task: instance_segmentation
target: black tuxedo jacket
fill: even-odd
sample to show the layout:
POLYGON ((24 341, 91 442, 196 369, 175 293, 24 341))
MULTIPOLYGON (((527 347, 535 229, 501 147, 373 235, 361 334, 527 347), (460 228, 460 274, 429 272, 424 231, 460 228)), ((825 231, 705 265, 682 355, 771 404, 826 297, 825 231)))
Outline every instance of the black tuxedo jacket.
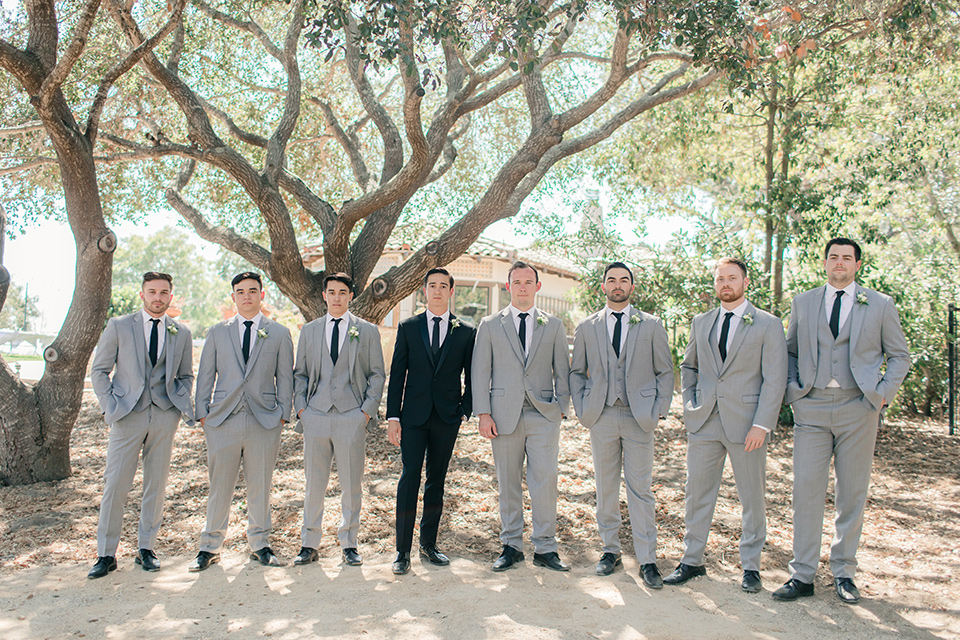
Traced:
POLYGON ((387 417, 399 417, 403 426, 420 426, 426 423, 435 407, 440 418, 447 423, 459 423, 462 417, 469 417, 472 410, 471 379, 471 361, 476 329, 465 322, 459 321, 459 326, 454 326, 456 317, 451 313, 447 335, 436 358, 432 354, 430 333, 427 326, 427 317, 425 312, 409 318, 400 323, 391 365, 387 399, 387 417), (461 373, 465 379, 461 385, 461 373))

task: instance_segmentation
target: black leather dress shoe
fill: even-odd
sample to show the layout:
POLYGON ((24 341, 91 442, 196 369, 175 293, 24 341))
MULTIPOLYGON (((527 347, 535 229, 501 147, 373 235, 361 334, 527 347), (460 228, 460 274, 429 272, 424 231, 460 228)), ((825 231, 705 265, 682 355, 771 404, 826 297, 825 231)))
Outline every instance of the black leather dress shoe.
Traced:
POLYGON ((392 566, 392 572, 396 575, 404 575, 409 571, 411 564, 409 552, 398 552, 392 566))
POLYGON ((205 570, 214 564, 219 563, 221 555, 205 551, 200 551, 193 562, 188 567, 188 572, 199 572, 205 570))
POLYGON ((620 554, 615 554, 611 552, 607 552, 602 554, 596 566, 595 571, 597 575, 604 576, 612 574, 617 566, 622 566, 622 560, 620 554))
POLYGON ((342 553, 344 562, 350 566, 360 566, 363 562, 362 558, 356 548, 345 548, 342 553))
POLYGON ((437 549, 434 545, 420 546, 420 556, 432 564, 439 566, 445 566, 449 565, 450 561, 448 557, 437 549))
POLYGON ((506 570, 518 563, 524 561, 524 556, 523 552, 508 545, 504 545, 502 552, 493 565, 492 570, 497 572, 506 570))
POLYGON ((784 601, 792 601, 802 597, 814 596, 814 587, 813 583, 805 583, 795 579, 790 579, 782 586, 772 593, 772 597, 777 600, 784 601))
POLYGON ((674 571, 670 575, 663 579, 664 584, 677 585, 682 584, 693 578, 706 575, 706 571, 705 566, 693 566, 680 563, 674 571))
POLYGON ((319 557, 317 550, 309 547, 302 547, 299 553, 293 561, 294 565, 305 565, 317 561, 319 557))
POLYGON ((757 593, 761 591, 762 587, 761 577, 759 571, 753 570, 744 570, 742 580, 741 587, 744 592, 751 593, 757 593))
POLYGON ((88 573, 87 577, 90 579, 95 579, 100 578, 117 569, 117 563, 114 556, 104 556, 102 557, 98 557, 97 561, 88 573))
POLYGON ((533 565, 552 569, 550 570, 565 572, 570 570, 570 566, 560 560, 559 554, 556 552, 551 552, 543 554, 534 553, 533 565))
POLYGON ((835 589, 838 596, 843 603, 848 604, 857 604, 860 600, 860 593, 858 589, 851 578, 835 578, 835 589))
POLYGON ((640 575, 642 578, 644 583, 648 588, 657 589, 662 589, 663 587, 664 581, 655 563, 642 564, 640 568, 640 575))
POLYGON ((148 549, 139 549, 134 562, 142 567, 144 571, 152 572, 156 572, 160 570, 160 564, 154 552, 148 549))
POLYGON ((258 561, 262 566, 278 567, 286 566, 286 563, 278 558, 274 553, 270 547, 265 547, 251 553, 251 559, 258 561))

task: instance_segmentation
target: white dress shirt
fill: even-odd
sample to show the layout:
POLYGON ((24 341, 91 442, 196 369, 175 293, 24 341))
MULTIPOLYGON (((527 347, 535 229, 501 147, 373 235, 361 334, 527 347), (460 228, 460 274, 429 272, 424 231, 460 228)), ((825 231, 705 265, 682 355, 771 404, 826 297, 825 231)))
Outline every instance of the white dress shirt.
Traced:
POLYGON ((514 326, 519 336, 519 329, 521 320, 519 316, 520 313, 527 313, 528 315, 525 319, 525 334, 524 356, 529 355, 529 348, 531 341, 532 333, 534 326, 534 319, 538 312, 535 306, 525 311, 520 310, 512 304, 509 307, 512 314, 514 326))
POLYGON ((749 302, 745 299, 737 308, 731 310, 721 306, 717 321, 715 328, 715 332, 716 340, 719 341, 726 312, 732 311, 734 315, 730 317, 730 321, 727 338, 726 349, 728 355, 734 336, 749 302))
POLYGON ((620 348, 621 354, 625 344, 630 316, 631 316, 632 307, 629 304, 620 311, 616 311, 608 306, 605 307, 607 330, 608 328, 608 339, 612 345, 617 318, 612 314, 622 312, 621 323, 620 348))
MULTIPOLYGON (((345 342, 346 342, 351 315, 348 310, 341 317, 341 321, 339 324, 339 335, 338 354, 343 354, 345 342)), ((332 345, 333 329, 335 325, 333 317, 329 313, 324 315, 325 331, 325 342, 332 353, 332 345)))
POLYGON ((450 314, 449 310, 438 316, 427 309, 426 312, 428 335, 432 344, 432 340, 434 323, 433 319, 438 317, 441 319, 439 332, 440 334, 440 346, 442 346, 446 338, 449 328, 449 320, 450 314))
MULTIPOLYGON (((855 281, 843 288, 844 294, 841 298, 841 302, 838 329, 843 327, 852 310, 855 300, 856 284, 855 281)), ((829 324, 835 299, 836 293, 838 289, 827 283, 825 289, 824 299, 825 305, 825 316, 829 324)))
MULTIPOLYGON (((141 309, 141 320, 143 328, 146 346, 146 351, 149 358, 149 348, 153 323, 150 321, 155 319, 144 310, 141 309)), ((163 351, 163 347, 165 342, 166 327, 165 326, 164 317, 160 317, 158 327, 158 345, 157 354, 158 358, 163 351)))
MULTIPOLYGON (((257 330, 262 320, 263 316, 262 312, 258 312, 257 315, 250 319, 253 323, 251 327, 251 333, 249 349, 249 353, 252 353, 257 337, 257 330)), ((243 339, 246 327, 245 327, 244 322, 248 320, 238 313, 237 318, 237 322, 241 347, 243 343, 243 339)))

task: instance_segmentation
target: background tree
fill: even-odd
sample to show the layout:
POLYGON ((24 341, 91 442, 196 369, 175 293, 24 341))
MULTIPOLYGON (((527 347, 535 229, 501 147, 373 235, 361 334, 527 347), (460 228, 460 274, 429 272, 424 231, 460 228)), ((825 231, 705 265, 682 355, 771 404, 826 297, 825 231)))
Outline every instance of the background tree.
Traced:
POLYGON ((39 300, 37 296, 30 296, 25 288, 11 281, 3 308, 0 312, 0 328, 15 329, 28 332, 34 325, 34 321, 39 319, 41 314, 37 304, 39 300))

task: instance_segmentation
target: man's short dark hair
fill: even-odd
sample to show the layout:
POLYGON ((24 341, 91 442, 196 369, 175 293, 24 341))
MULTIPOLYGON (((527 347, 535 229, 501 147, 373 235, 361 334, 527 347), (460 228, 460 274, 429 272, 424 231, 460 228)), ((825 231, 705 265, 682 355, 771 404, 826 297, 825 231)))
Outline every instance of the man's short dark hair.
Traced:
POLYGON ((512 276, 512 274, 515 270, 522 269, 530 269, 534 272, 535 276, 535 282, 539 282, 539 276, 538 272, 535 267, 523 261, 519 261, 514 262, 508 272, 508 283, 512 276))
POLYGON ((829 255, 830 250, 834 245, 845 246, 851 246, 853 247, 855 259, 859 262, 861 259, 861 249, 858 243, 851 239, 840 237, 836 237, 830 240, 829 240, 825 248, 824 255, 825 261, 829 255))
POLYGON ((728 265, 737 265, 741 269, 744 279, 748 276, 747 264, 742 260, 738 258, 730 256, 726 256, 719 259, 714 266, 714 274, 721 266, 728 265))
POLYGON ((603 280, 605 281, 608 272, 613 269, 623 269, 627 271, 630 275, 631 285, 634 281, 634 277, 631 269, 624 263, 620 261, 616 261, 607 265, 604 271, 603 280))
POLYGON ((446 275, 449 280, 449 285, 452 290, 454 286, 454 279, 452 275, 444 268, 440 267, 436 267, 430 269, 426 274, 423 281, 424 287, 426 287, 430 276, 435 274, 439 274, 446 275))
POLYGON ((347 286, 349 291, 353 293, 353 281, 351 277, 345 273, 341 272, 326 275, 323 281, 323 291, 327 290, 328 283, 333 282, 340 282, 347 286))
POLYGON ((255 272, 243 272, 234 276, 231 282, 231 288, 233 288, 242 281, 248 279, 255 280, 258 284, 261 290, 263 288, 261 275, 255 272))
POLYGON ((172 288, 172 276, 166 273, 154 271, 149 271, 144 273, 142 277, 142 285, 150 281, 163 280, 167 281, 172 288))

